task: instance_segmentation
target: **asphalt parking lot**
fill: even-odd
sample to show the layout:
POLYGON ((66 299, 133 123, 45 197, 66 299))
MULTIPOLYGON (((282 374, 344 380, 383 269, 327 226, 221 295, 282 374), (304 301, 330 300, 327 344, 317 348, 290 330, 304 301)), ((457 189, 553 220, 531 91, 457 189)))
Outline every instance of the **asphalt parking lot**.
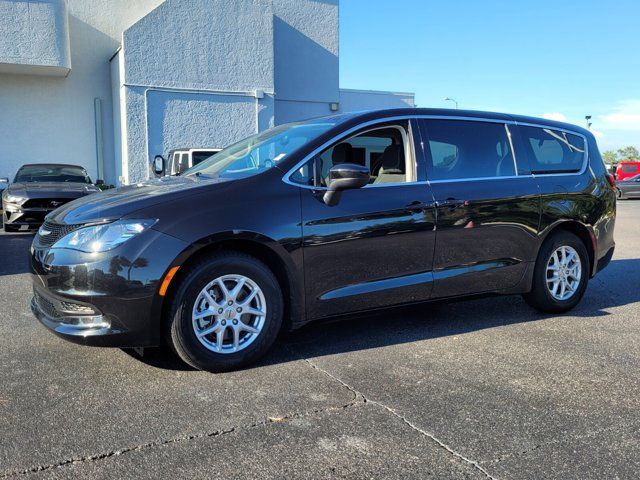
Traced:
POLYGON ((640 453, 640 201, 619 202, 616 255, 609 268, 592 281, 579 308, 564 316, 542 315, 530 309, 519 297, 503 297, 396 310, 329 324, 315 325, 282 338, 271 355, 254 368, 220 376, 190 370, 165 352, 155 351, 141 360, 131 352, 85 348, 61 341, 38 324, 29 312, 30 284, 26 262, 31 235, 0 234, 0 478, 340 478, 425 478, 568 479, 639 478, 640 453))

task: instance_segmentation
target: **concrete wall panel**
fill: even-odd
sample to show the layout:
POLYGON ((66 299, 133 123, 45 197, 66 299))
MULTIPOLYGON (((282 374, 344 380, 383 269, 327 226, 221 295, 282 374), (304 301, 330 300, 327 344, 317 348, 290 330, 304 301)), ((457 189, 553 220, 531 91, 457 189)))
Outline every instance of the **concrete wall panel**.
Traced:
POLYGON ((274 31, 276 100, 298 101, 337 102, 339 97, 338 0, 274 0, 274 31))
POLYGON ((0 4, 0 73, 67 76, 71 68, 71 61, 69 41, 69 29, 67 5, 65 0, 2 0, 0 4))
POLYGON ((258 89, 272 91, 274 86, 273 59, 273 28, 271 2, 264 0, 168 0, 125 32, 123 47, 125 54, 125 80, 127 84, 200 89, 212 89, 240 91, 258 89))
POLYGON ((340 112, 352 112, 376 109, 401 108, 415 107, 415 96, 411 93, 400 93, 362 90, 354 90, 344 89, 340 91, 340 112))
POLYGON ((276 124, 279 125, 286 123, 304 120, 330 115, 335 112, 330 112, 329 104, 325 103, 276 100, 275 107, 275 112, 276 124))
POLYGON ((256 132, 257 99, 251 97, 232 95, 220 95, 201 93, 154 91, 147 91, 147 114, 149 146, 148 159, 158 154, 166 155, 169 150, 174 148, 199 147, 222 148, 238 140, 256 132))

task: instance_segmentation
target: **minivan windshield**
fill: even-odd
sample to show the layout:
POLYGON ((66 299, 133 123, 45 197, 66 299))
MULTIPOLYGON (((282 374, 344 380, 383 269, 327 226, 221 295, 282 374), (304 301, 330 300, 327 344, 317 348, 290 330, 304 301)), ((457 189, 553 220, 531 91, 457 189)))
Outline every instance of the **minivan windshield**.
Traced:
POLYGON ((66 165, 44 164, 26 165, 20 168, 17 173, 14 182, 17 183, 42 182, 56 182, 85 183, 90 184, 91 180, 84 168, 78 166, 66 165))
POLYGON ((337 120, 325 118, 321 120, 287 124, 275 127, 247 138, 226 148, 186 171, 183 175, 200 175, 217 178, 239 179, 259 174, 277 165, 284 160, 293 152, 307 143, 321 135, 337 124, 337 120))

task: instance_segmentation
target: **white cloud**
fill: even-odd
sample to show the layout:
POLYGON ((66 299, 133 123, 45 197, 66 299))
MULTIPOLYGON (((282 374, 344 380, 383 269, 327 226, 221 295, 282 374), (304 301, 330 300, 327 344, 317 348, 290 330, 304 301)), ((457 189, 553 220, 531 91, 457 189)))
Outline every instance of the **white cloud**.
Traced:
POLYGON ((631 99, 620 102, 616 108, 611 113, 604 115, 599 118, 599 124, 602 128, 610 130, 640 131, 640 99, 631 99))
POLYGON ((606 136, 605 135, 602 131, 591 128, 591 132, 596 138, 597 139, 602 139, 606 136))
POLYGON ((567 118, 564 114, 557 112, 554 112, 550 113, 545 113, 542 115, 544 119, 559 121, 563 122, 567 122, 567 118))

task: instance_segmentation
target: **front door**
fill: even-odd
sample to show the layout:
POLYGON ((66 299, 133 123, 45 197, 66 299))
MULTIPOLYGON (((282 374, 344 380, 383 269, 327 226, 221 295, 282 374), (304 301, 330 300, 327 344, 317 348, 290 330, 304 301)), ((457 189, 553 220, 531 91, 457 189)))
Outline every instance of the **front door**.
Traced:
POLYGON ((432 263, 435 240, 435 213, 432 193, 425 181, 422 155, 416 155, 415 145, 420 146, 420 142, 414 141, 413 132, 417 132, 417 125, 408 120, 367 126, 337 141, 315 156, 306 168, 301 169, 299 180, 304 182, 304 170, 313 176, 312 185, 301 189, 302 223, 304 242, 305 283, 308 318, 314 319, 332 315, 430 299, 432 287, 432 263), (354 163, 368 166, 372 175, 370 184, 360 189, 344 191, 338 205, 331 207, 325 204, 322 199, 330 166, 341 163, 354 163))
POLYGON ((437 206, 437 230, 434 260, 434 298, 507 290, 517 285, 535 260, 540 214, 540 199, 537 185, 524 160, 518 165, 509 128, 504 122, 445 119, 422 119, 421 125, 424 142, 428 177, 437 206))

